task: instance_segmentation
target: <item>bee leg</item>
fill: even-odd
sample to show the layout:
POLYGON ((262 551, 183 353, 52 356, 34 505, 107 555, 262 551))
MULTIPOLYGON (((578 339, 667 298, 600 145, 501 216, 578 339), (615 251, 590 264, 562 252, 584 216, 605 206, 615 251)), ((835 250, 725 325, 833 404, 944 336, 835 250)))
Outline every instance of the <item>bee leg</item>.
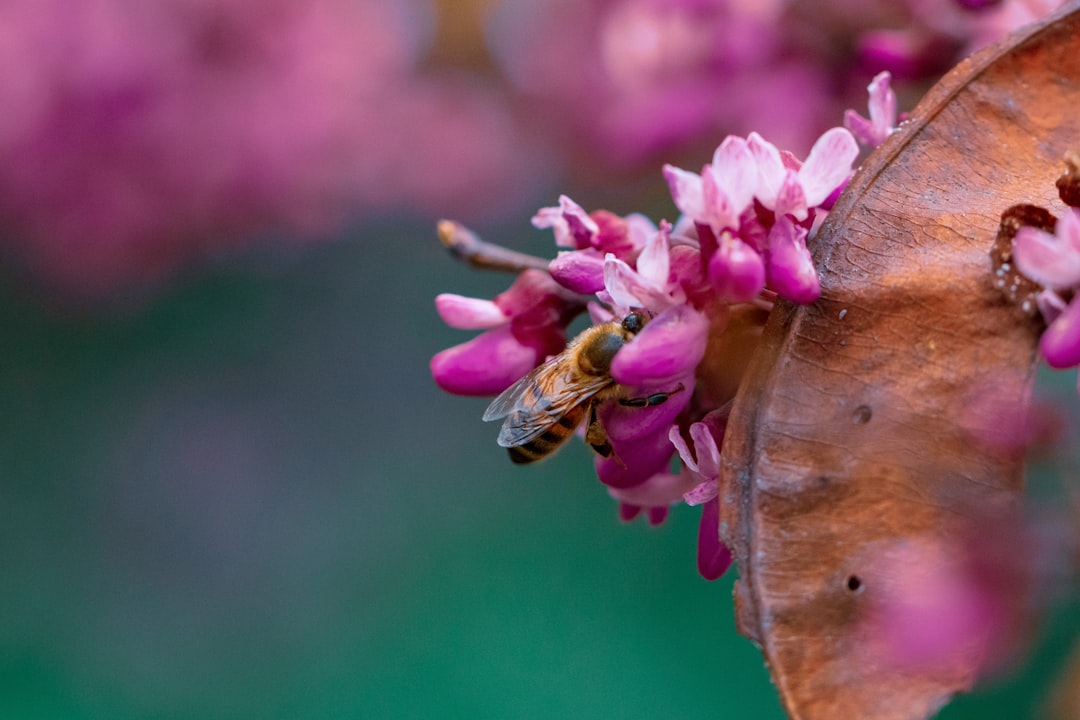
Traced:
POLYGON ((596 403, 590 403, 589 418, 586 430, 585 437, 586 442, 591 446, 596 453, 603 457, 609 457, 612 453, 612 449, 605 430, 597 417, 596 403))
POLYGON ((683 391, 685 389, 682 383, 679 383, 678 387, 672 391, 655 393, 645 397, 629 398, 620 398, 619 403, 625 406, 639 408, 648 407, 658 405, 667 401, 670 395, 683 391))
POLYGON ((596 402, 590 405, 589 419, 585 437, 586 441, 593 449, 596 453, 602 457, 612 459, 618 463, 621 467, 626 468, 625 464, 618 455, 614 453, 607 434, 598 418, 596 408, 596 402))

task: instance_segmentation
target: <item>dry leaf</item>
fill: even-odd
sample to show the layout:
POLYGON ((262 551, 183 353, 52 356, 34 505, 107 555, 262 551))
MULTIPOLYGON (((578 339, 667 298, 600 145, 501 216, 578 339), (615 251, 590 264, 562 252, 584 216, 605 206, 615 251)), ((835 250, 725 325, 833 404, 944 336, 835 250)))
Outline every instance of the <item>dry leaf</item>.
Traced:
POLYGON ((777 305, 734 407, 724 445, 722 535, 733 548, 741 572, 736 588, 739 629, 760 644, 784 703, 793 719, 906 719, 929 717, 955 693, 970 688, 978 668, 975 657, 946 668, 899 671, 875 661, 863 630, 868 607, 889 584, 888 560, 900 547, 949 544, 955 519, 989 517, 1018 501, 1024 473, 1016 452, 998 452, 983 438, 1022 422, 1032 386, 1038 326, 1018 312, 992 284, 989 255, 1003 210, 1022 201, 1062 212, 1054 183, 1066 152, 1080 147, 1080 14, 1074 2, 1068 9, 961 64, 935 87, 896 133, 868 158, 821 229, 813 249, 821 275, 822 299, 810 306, 777 305))

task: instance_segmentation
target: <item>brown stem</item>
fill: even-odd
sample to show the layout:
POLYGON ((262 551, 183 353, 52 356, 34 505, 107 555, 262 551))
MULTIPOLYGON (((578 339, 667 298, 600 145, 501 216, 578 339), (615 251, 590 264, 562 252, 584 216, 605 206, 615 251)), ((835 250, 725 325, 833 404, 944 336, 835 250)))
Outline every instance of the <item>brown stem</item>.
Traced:
POLYGON ((441 242, 453 256, 474 268, 516 273, 532 268, 547 271, 549 260, 511 250, 482 240, 473 232, 459 223, 449 220, 440 220, 437 225, 437 233, 441 242))

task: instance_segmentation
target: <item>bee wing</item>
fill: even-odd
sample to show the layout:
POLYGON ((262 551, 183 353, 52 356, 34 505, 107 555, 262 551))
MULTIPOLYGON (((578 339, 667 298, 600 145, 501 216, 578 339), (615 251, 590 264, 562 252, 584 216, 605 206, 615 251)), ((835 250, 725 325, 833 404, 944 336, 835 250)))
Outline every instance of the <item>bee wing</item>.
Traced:
POLYGON ((485 422, 505 417, 523 404, 523 398, 528 397, 532 400, 531 396, 537 391, 533 388, 543 389, 539 379, 542 375, 549 374, 554 366, 553 362, 548 362, 535 368, 502 392, 487 407, 482 418, 485 422))
POLYGON ((521 379, 495 399, 484 414, 484 421, 506 417, 496 442, 503 447, 515 447, 529 442, 547 431, 574 408, 614 382, 609 377, 590 377, 574 379, 559 363, 553 361, 540 366, 521 379))

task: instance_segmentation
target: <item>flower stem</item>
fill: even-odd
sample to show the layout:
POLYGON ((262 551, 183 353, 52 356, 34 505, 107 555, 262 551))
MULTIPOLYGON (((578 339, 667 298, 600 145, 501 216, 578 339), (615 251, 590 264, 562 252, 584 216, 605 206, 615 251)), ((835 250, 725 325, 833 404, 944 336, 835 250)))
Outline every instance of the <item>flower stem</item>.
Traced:
POLYGON ((456 259, 463 261, 472 267, 480 269, 516 273, 532 268, 548 271, 549 260, 515 251, 482 240, 473 232, 459 223, 449 220, 440 220, 437 225, 437 233, 440 241, 456 259))

